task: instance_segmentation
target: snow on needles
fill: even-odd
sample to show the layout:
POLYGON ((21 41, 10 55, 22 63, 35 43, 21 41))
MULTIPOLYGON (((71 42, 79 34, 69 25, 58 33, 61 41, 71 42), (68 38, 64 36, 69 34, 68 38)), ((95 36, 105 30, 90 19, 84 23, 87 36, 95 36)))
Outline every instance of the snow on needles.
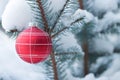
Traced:
POLYGON ((1 21, 1 16, 5 8, 5 7, 8 2, 8 0, 0 0, 0 19, 1 21))
POLYGON ((19 31, 23 30, 28 24, 32 19, 33 18, 30 7, 26 2, 25 0, 10 0, 6 7, 2 16, 2 25, 5 30, 8 31, 15 29, 17 29, 19 31))
POLYGON ((92 14, 85 10, 83 10, 79 9, 75 11, 75 13, 70 16, 65 17, 62 21, 65 27, 66 25, 68 27, 69 26, 76 21, 80 19, 81 19, 81 22, 88 23, 94 21, 95 18, 92 14))

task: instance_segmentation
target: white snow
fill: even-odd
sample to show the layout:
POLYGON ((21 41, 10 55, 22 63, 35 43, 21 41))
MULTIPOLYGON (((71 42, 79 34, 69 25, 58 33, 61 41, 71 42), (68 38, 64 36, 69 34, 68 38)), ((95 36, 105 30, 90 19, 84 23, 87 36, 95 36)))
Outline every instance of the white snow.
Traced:
POLYGON ((26 0, 10 0, 7 5, 2 16, 2 25, 5 30, 8 31, 16 29, 19 31, 20 31, 27 27, 28 23, 32 21, 33 16, 31 12, 30 6, 24 1, 26 0))
MULTIPOLYGON (((110 77, 106 76, 98 77, 100 78, 95 78, 94 74, 89 74, 84 78, 79 80, 118 80, 120 79, 120 72, 118 72, 116 73, 110 77)), ((76 79, 78 80, 80 79, 76 79)))
POLYGON ((90 73, 92 74, 88 74, 83 80, 95 80, 95 78, 94 74, 90 73))
POLYGON ((5 7, 9 0, 0 0, 0 19, 1 21, 1 17, 5 8, 5 7))
POLYGON ((118 39, 118 35, 114 34, 107 34, 106 37, 108 40, 109 41, 115 46, 116 45, 119 38, 118 39))
MULTIPOLYGON (((108 77, 101 77, 99 78, 95 80, 112 80, 108 77)), ((114 80, 114 79, 113 78, 113 80, 114 80)), ((117 79, 116 78, 116 80, 117 80, 117 79)))
POLYGON ((117 72, 112 75, 110 80, 119 80, 120 78, 120 71, 117 72))
MULTIPOLYGON (((34 17, 34 13, 33 15, 32 10, 28 4, 25 0, 10 0, 7 5, 2 16, 2 22, 3 28, 7 31, 13 30, 16 29, 19 31, 21 31, 27 27, 29 22, 36 20, 32 17, 34 17)), ((48 0, 46 4, 51 5, 47 7, 49 7, 48 10, 48 11, 52 12, 49 14, 56 14, 62 9, 64 4, 65 4, 66 0, 48 0)))
POLYGON ((79 78, 73 77, 73 75, 71 73, 70 69, 68 69, 66 70, 67 74, 67 79, 70 80, 82 80, 79 78))

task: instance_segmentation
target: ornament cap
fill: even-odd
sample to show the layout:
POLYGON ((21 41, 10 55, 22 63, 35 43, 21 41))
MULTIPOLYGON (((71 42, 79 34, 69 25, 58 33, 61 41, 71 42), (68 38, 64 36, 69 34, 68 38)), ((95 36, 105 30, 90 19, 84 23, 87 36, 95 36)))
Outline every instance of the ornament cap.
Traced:
POLYGON ((36 26, 37 28, 38 24, 37 22, 36 22, 29 22, 28 26, 36 26))

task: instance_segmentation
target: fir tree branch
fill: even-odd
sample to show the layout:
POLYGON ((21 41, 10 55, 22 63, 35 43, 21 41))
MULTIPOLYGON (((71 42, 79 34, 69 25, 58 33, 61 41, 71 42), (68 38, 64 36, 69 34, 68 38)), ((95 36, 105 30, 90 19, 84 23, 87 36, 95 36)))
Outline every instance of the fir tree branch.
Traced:
POLYGON ((53 51, 50 56, 52 61, 53 70, 54 74, 54 80, 58 80, 58 76, 57 69, 57 64, 56 63, 54 51, 53 51))
POLYGON ((41 0, 37 0, 38 5, 41 13, 44 25, 44 29, 47 33, 49 29, 47 20, 45 14, 42 4, 41 0))
MULTIPOLYGON (((64 28, 60 30, 56 33, 52 35, 52 38, 56 37, 58 35, 62 32, 69 28, 70 27, 64 27, 64 28)), ((79 18, 81 19, 78 19, 71 23, 70 25, 72 25, 78 22, 84 18, 79 18)))
POLYGON ((63 9, 61 10, 59 15, 58 16, 56 21, 53 26, 50 30, 50 33, 52 33, 58 22, 60 18, 63 13, 64 10, 66 6, 69 1, 70 0, 67 0, 64 6, 63 5, 63 9))
MULTIPOLYGON (((42 17, 44 24, 46 33, 47 32, 51 37, 51 35, 48 30, 49 30, 48 24, 44 11, 41 1, 42 0, 37 0, 37 2, 41 11, 42 17)), ((52 62, 53 69, 54 75, 54 80, 58 80, 57 66, 55 58, 54 49, 50 55, 52 62)))
POLYGON ((78 0, 79 4, 81 9, 84 9, 83 2, 83 0, 78 0))
POLYGON ((56 36, 68 28, 69 27, 64 27, 64 28, 60 30, 56 33, 53 35, 52 34, 52 38, 56 37, 56 36))
POLYGON ((75 59, 79 56, 79 57, 83 57, 82 56, 80 53, 80 52, 63 52, 59 53, 55 53, 56 59, 57 57, 57 62, 60 62, 58 61, 63 62, 70 61, 71 59, 71 61, 75 59))

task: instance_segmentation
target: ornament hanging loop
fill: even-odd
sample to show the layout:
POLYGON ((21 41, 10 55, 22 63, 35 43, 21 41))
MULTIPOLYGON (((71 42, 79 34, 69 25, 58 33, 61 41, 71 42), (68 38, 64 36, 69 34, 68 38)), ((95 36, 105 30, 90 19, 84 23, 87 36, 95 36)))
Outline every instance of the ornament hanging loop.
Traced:
POLYGON ((39 26, 37 22, 29 22, 28 26, 34 26, 38 28, 38 26, 39 26))

